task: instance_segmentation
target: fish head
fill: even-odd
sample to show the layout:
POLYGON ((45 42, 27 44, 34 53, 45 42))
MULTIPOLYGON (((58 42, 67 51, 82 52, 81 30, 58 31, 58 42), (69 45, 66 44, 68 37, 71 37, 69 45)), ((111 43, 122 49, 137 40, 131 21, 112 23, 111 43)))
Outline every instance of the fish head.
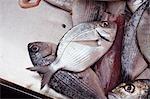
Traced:
POLYGON ((36 66, 43 66, 51 64, 54 60, 56 56, 55 55, 56 49, 56 45, 52 43, 44 42, 33 42, 28 44, 28 49, 29 55, 33 65, 36 66))
POLYGON ((115 22, 107 21, 101 21, 101 22, 97 24, 95 29, 99 34, 100 36, 101 34, 101 37, 105 38, 107 41, 112 42, 116 39, 115 38, 117 30, 117 24, 115 22))
POLYGON ((123 83, 121 84, 114 89, 113 89, 111 93, 109 93, 108 97, 114 97, 114 99, 147 99, 146 96, 147 98, 149 93, 150 87, 150 80, 148 79, 140 79, 138 80, 133 81, 135 82, 123 83))
POLYGON ((137 8, 138 10, 139 7, 140 6, 146 1, 148 0, 127 0, 127 4, 129 8, 131 11, 131 12, 135 12, 137 8))

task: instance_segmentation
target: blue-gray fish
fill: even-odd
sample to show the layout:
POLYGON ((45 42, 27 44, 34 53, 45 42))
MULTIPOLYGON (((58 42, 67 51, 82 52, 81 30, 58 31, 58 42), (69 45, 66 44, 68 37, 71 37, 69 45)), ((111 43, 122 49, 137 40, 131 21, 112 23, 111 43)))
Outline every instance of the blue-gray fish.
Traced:
POLYGON ((57 54, 56 58, 54 62, 48 66, 42 67, 35 67, 27 68, 32 71, 37 71, 43 74, 44 74, 42 81, 41 88, 43 88, 49 81, 52 75, 57 71, 61 69, 70 71, 75 72, 81 72, 88 68, 92 65, 104 55, 109 49, 112 45, 116 35, 117 26, 116 23, 108 21, 104 21, 100 22, 96 22, 86 23, 82 23, 74 27, 66 33, 60 41, 57 50, 57 54))
POLYGON ((150 97, 149 98, 150 92, 150 79, 137 79, 139 80, 135 80, 134 82, 123 83, 119 85, 109 93, 108 98, 109 99, 149 99, 150 97))
POLYGON ((132 79, 131 75, 132 75, 134 68, 136 68, 135 66, 136 62, 138 59, 139 53, 140 55, 139 49, 137 45, 136 34, 136 30, 140 21, 142 15, 145 9, 147 4, 149 3, 147 2, 144 3, 136 10, 127 24, 124 31, 125 34, 123 40, 123 46, 121 59, 122 67, 122 73, 123 81, 127 81, 132 79))

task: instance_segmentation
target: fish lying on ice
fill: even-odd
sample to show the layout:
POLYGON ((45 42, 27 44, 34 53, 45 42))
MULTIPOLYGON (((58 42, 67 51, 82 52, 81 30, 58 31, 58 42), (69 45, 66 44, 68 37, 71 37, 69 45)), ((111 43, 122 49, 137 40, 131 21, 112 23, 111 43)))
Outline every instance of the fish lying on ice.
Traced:
POLYGON ((115 38, 117 27, 116 23, 108 21, 102 21, 104 22, 99 22, 83 23, 78 25, 74 27, 66 33, 60 41, 59 46, 58 44, 57 54, 56 58, 54 62, 48 66, 42 67, 34 67, 26 68, 32 71, 36 71, 41 73, 43 76, 41 87, 42 88, 48 83, 52 75, 57 71, 61 69, 70 71, 75 72, 79 72, 83 71, 88 68, 92 65, 104 55, 109 49, 113 43, 113 42, 115 38))
POLYGON ((137 79, 139 80, 135 80, 134 82, 123 83, 119 85, 109 93, 108 98, 109 99, 150 99, 148 98, 149 96, 147 95, 150 95, 150 79, 137 79))
MULTIPOLYGON (((103 99, 107 98, 105 96, 99 80, 95 73, 94 73, 92 69, 89 68, 83 72, 79 73, 71 73, 67 71, 64 71, 60 70, 54 74, 52 78, 49 82, 48 84, 50 88, 52 88, 58 92, 62 94, 71 98, 72 99, 103 99)), ((30 58, 34 66, 47 66, 51 64, 51 62, 53 62, 56 57, 54 53, 56 52, 56 45, 52 43, 44 42, 33 42, 28 44, 28 49, 30 58)))
POLYGON ((140 52, 138 47, 137 45, 136 34, 136 30, 140 21, 142 15, 148 3, 149 2, 144 2, 134 13, 129 21, 126 25, 124 32, 125 34, 123 40, 122 56, 121 57, 122 69, 122 73, 123 81, 133 80, 132 79, 132 77, 131 76, 134 69, 135 67, 136 69, 135 65, 139 57, 140 52))

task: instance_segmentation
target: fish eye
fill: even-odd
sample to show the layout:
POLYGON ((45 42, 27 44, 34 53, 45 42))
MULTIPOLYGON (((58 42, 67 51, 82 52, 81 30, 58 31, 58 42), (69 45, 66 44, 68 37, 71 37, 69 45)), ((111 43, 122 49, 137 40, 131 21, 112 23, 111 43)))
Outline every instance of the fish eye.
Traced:
POLYGON ((36 45, 34 45, 31 47, 31 51, 34 52, 38 52, 39 51, 39 47, 36 45))
POLYGON ((103 27, 107 27, 109 25, 108 21, 102 21, 101 27, 102 26, 103 27))
POLYGON ((126 91, 130 93, 133 93, 135 89, 135 86, 131 84, 128 84, 124 87, 125 91, 126 91))

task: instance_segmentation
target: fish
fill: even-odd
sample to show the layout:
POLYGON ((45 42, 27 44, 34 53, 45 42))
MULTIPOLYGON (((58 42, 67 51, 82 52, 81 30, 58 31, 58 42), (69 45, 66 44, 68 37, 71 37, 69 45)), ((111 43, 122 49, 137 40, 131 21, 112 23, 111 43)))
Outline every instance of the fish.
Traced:
POLYGON ((117 27, 116 23, 108 21, 104 21, 100 22, 82 23, 74 27, 65 34, 60 41, 58 46, 57 47, 57 53, 56 58, 54 62, 48 66, 42 67, 32 67, 26 68, 31 71, 36 71, 41 73, 42 75, 43 73, 43 77, 41 85, 41 89, 48 83, 54 73, 61 69, 70 71, 75 72, 81 72, 88 68, 101 58, 109 49, 113 43, 113 42, 115 38, 117 27))
POLYGON ((98 2, 94 0, 76 0, 73 2, 72 9, 72 16, 73 26, 77 25, 81 23, 88 22, 96 21, 100 21, 103 15, 104 11, 105 11, 107 6, 106 7, 107 3, 105 2, 98 2))
POLYGON ((18 3, 20 7, 25 9, 35 7, 39 5, 41 1, 42 0, 36 0, 33 2, 30 0, 19 0, 18 3))
POLYGON ((123 43, 122 50, 121 60, 122 68, 122 81, 125 82, 129 80, 133 80, 131 76, 135 67, 136 62, 141 54, 138 47, 136 37, 136 30, 140 21, 142 15, 148 3, 149 2, 144 2, 134 13, 131 18, 126 25, 124 31, 123 43))
POLYGON ((127 5, 132 13, 133 13, 146 1, 148 0, 127 0, 127 5))
POLYGON ((113 91, 109 93, 108 98, 109 99, 149 99, 150 91, 150 79, 138 79, 133 82, 130 82, 122 83, 116 87, 116 88, 112 90, 113 91))
MULTIPOLYGON (((89 68, 83 72, 79 73, 75 73, 66 71, 60 70, 54 74, 51 80, 49 81, 48 86, 53 89, 59 93, 60 93, 66 96, 71 98, 72 99, 105 99, 104 91, 103 91, 102 87, 98 78, 93 70, 89 68)), ((49 42, 32 42, 28 44, 28 49, 29 55, 33 65, 36 66, 41 66, 41 67, 45 65, 47 66, 51 64, 51 62, 53 62, 55 58, 52 57, 57 57, 52 53, 56 53, 57 47, 56 49, 56 44, 49 42), (36 46, 36 49, 40 49, 35 52, 32 51, 32 46, 36 46), (43 60, 45 61, 40 61, 43 60)))
MULTIPOLYGON (((150 67, 150 7, 147 6, 147 7, 143 14, 137 29, 137 38, 140 50, 148 64, 150 67)), ((150 6, 150 3, 149 4, 150 6)))

